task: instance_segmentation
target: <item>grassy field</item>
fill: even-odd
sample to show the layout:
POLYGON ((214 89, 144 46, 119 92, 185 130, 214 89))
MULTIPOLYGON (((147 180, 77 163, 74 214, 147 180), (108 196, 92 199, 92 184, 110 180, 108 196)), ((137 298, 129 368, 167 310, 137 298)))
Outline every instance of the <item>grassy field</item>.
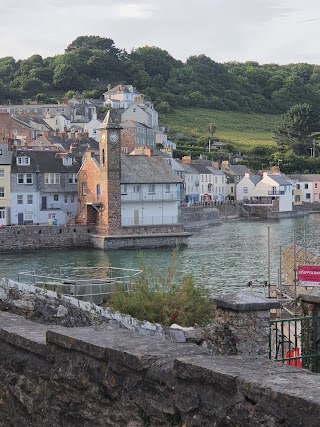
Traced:
POLYGON ((272 137, 274 128, 279 121, 281 117, 274 115, 222 111, 200 108, 180 108, 171 113, 160 115, 159 122, 163 125, 168 126, 170 132, 182 132, 189 136, 199 137, 207 135, 207 128, 209 123, 214 123, 217 127, 216 135, 222 141, 233 145, 243 152, 249 151, 251 147, 258 145, 263 145, 271 147, 275 147, 276 145, 272 137))

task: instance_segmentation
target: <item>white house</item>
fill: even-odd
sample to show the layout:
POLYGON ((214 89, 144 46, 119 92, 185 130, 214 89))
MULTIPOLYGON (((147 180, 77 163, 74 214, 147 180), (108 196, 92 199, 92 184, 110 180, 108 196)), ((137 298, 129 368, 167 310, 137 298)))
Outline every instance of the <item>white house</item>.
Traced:
POLYGON ((143 103, 137 104, 133 104, 124 111, 121 116, 121 121, 124 122, 127 120, 132 120, 137 122, 142 123, 154 129, 158 128, 158 112, 154 108, 152 103, 148 102, 141 104, 143 103))
POLYGON ((211 166, 207 166, 200 164, 194 163, 190 166, 198 172, 199 176, 199 189, 200 201, 207 202, 223 202, 225 199, 225 177, 224 173, 217 169, 211 166))
POLYGON ((292 184, 282 176, 279 174, 272 174, 265 171, 262 178, 251 191, 251 196, 248 202, 249 206, 251 204, 260 205, 268 207, 272 207, 274 211, 281 212, 285 212, 292 211, 292 184))
POLYGON ((143 96, 136 88, 131 85, 122 85, 120 84, 113 88, 109 86, 107 91, 103 94, 105 99, 104 105, 108 106, 112 108, 122 108, 126 109, 136 102, 143 103, 143 96))
POLYGON ((152 149, 149 155, 131 155, 122 157, 121 168, 121 222, 123 226, 140 225, 175 224, 178 222, 178 207, 180 200, 180 186, 182 182, 181 178, 174 174, 170 166, 164 159, 159 156, 152 156, 152 149))
POLYGON ((258 175, 255 175, 249 172, 245 172, 244 176, 237 185, 236 188, 236 199, 239 201, 249 200, 251 196, 251 193, 254 188, 260 180, 262 178, 258 175))

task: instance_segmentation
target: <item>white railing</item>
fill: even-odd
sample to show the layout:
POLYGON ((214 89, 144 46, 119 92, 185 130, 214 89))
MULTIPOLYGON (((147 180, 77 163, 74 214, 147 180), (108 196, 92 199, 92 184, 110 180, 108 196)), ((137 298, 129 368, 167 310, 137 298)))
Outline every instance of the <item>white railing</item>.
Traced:
POLYGON ((122 217, 121 220, 121 225, 124 226, 129 226, 150 225, 170 225, 177 224, 178 222, 178 216, 146 216, 144 217, 134 218, 130 217, 126 218, 127 217, 122 217))
POLYGON ((146 201, 144 202, 153 201, 176 201, 180 200, 180 193, 176 192, 165 192, 145 193, 140 192, 138 193, 121 194, 121 201, 146 201))

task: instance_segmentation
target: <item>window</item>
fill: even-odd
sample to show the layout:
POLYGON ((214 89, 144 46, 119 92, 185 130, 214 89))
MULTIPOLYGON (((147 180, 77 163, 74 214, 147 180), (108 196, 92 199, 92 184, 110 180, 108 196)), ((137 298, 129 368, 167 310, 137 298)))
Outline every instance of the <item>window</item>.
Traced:
POLYGON ((243 187, 243 193, 246 194, 248 193, 248 187, 243 187))
POLYGON ((48 184, 60 184, 60 174, 56 173, 46 173, 45 176, 45 183, 48 184))
POLYGON ((69 174, 69 178, 68 179, 70 184, 74 184, 77 183, 77 174, 69 174))
POLYGON ((310 199, 311 198, 311 194, 310 193, 306 193, 306 199, 310 199))
POLYGON ((25 180, 26 184, 32 184, 33 182, 33 175, 31 173, 27 173, 25 176, 25 180))
POLYGON ((48 216, 48 220, 51 220, 56 219, 56 214, 54 213, 49 213, 48 216))
POLYGON ((33 221, 33 213, 31 212, 25 212, 24 215, 24 220, 27 221, 33 221))
POLYGON ((148 193, 151 194, 155 194, 155 184, 149 184, 148 193))
POLYGON ((217 177, 215 177, 215 184, 217 184, 217 177))
POLYGON ((166 193, 170 193, 170 184, 166 184, 165 187, 165 191, 166 193))
POLYGON ((20 184, 32 184, 33 182, 33 174, 31 173, 22 174, 24 173, 18 173, 17 176, 17 183, 20 184))
POLYGON ((18 205, 22 205, 23 203, 23 195, 17 195, 17 203, 18 205))
POLYGON ((0 169, 0 178, 4 178, 4 169, 0 169))
POLYGON ((68 156, 67 156, 63 158, 63 165, 68 166, 72 165, 72 158, 68 156))
MULTIPOLYGON (((317 183, 315 183, 315 189, 319 188, 318 187, 317 183)), ((1 170, 0 169, 0 174, 1 174, 1 170)), ((1 178, 1 175, 0 176, 1 178)))
POLYGON ((133 192, 138 192, 136 193, 140 192, 141 187, 139 186, 141 185, 136 185, 134 186, 133 187, 133 192))
POLYGON ((306 189, 308 189, 308 184, 305 184, 304 187, 306 189))
POLYGON ((17 175, 17 181, 19 184, 23 184, 24 182, 24 174, 21 174, 21 173, 17 175))
POLYGON ((54 201, 57 202, 59 201, 59 195, 58 194, 54 194, 53 197, 54 201))
POLYGON ((231 193, 233 193, 234 188, 233 187, 229 188, 231 189, 231 193))
POLYGON ((0 219, 5 219, 5 208, 3 207, 1 208, 0 209, 0 219))
POLYGON ((295 202, 300 202, 300 195, 295 195, 295 202))
POLYGON ((300 184, 296 184, 296 189, 300 189, 300 184))
POLYGON ((71 194, 70 198, 70 202, 73 203, 75 202, 75 195, 73 194, 71 194))
POLYGON ((121 185, 121 193, 122 195, 126 195, 127 193, 127 186, 128 185, 125 184, 121 185))
POLYGON ((5 194, 4 187, 0 187, 0 198, 4 198, 5 194))
POLYGON ((68 203, 68 198, 67 194, 64 194, 64 203, 68 203))
POLYGON ((17 164, 20 165, 29 165, 30 163, 30 158, 25 156, 19 156, 21 157, 17 157, 17 164))
POLYGON ((82 183, 82 195, 86 195, 87 193, 87 188, 86 183, 82 183))
POLYGON ((31 204, 32 206, 33 202, 33 195, 27 195, 27 204, 31 204))

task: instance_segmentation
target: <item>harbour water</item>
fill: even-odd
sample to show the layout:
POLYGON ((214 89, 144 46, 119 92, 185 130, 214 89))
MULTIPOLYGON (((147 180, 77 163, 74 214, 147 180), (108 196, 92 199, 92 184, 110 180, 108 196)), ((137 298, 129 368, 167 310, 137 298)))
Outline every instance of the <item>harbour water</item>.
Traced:
MULTIPOLYGON (((313 214, 306 217, 284 219, 280 221, 252 220, 236 220, 225 222, 218 226, 208 227, 194 233, 190 238, 188 248, 180 249, 177 255, 177 270, 179 274, 191 273, 197 277, 201 277, 214 293, 224 293, 245 288, 250 280, 257 291, 263 292, 262 284, 268 278, 268 263, 267 259, 268 249, 268 226, 270 228, 271 282, 276 284, 279 264, 279 245, 285 246, 293 242, 293 234, 296 229, 297 244, 304 245, 304 235, 306 230, 308 248, 319 255, 320 230, 320 215, 313 214)), ((16 280, 18 272, 34 270, 38 273, 52 275, 58 266, 80 267, 104 267, 108 265, 115 267, 128 268, 139 268, 139 251, 126 250, 105 252, 93 249, 75 250, 48 250, 38 251, 28 251, 13 253, 0 253, 0 277, 6 277, 16 280)), ((155 265, 158 270, 163 271, 167 268, 173 253, 170 249, 143 250, 146 265, 155 265)))

